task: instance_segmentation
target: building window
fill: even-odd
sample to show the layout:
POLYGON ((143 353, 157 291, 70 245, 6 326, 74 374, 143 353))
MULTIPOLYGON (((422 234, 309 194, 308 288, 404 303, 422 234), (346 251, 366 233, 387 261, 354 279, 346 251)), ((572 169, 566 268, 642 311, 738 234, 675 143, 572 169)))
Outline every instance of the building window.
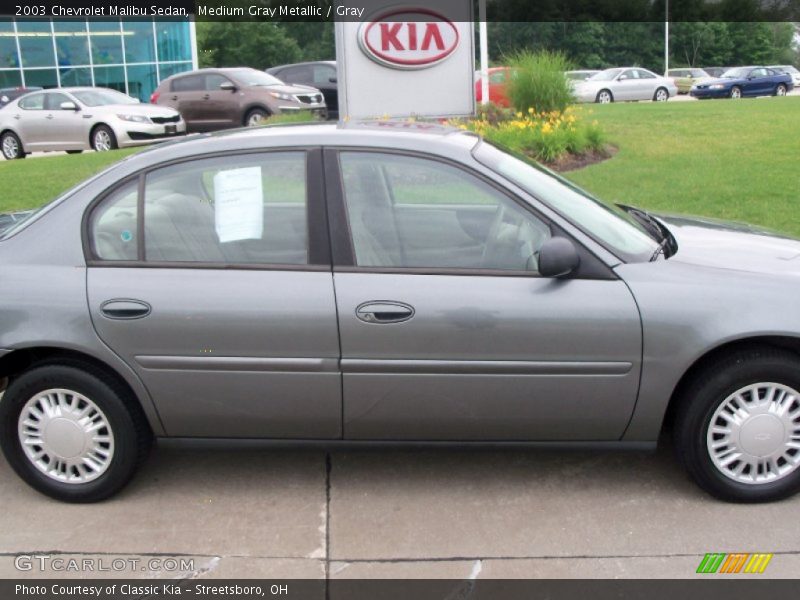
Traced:
POLYGON ((17 28, 23 68, 35 67, 51 67, 55 65, 54 51, 49 21, 38 21, 34 22, 17 22, 17 28))

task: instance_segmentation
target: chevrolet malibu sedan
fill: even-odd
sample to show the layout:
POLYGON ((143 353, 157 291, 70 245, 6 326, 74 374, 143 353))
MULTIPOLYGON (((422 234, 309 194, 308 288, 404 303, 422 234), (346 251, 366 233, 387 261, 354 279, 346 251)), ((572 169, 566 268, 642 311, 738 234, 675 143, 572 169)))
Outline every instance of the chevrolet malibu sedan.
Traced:
POLYGON ((585 81, 574 84, 574 91, 577 101, 582 102, 610 103, 620 101, 641 101, 645 100, 666 101, 671 97, 677 95, 678 89, 672 79, 665 78, 645 69, 637 67, 617 68, 607 69, 592 76, 585 81))
POLYGON ((108 151, 116 148, 141 145, 185 134, 186 125, 178 112, 170 108, 150 106, 117 91, 105 88, 76 87, 52 89, 27 94, 9 103, 0 113, 0 146, 5 159, 19 159, 34 151, 65 151, 69 153, 78 153, 84 150, 108 151))
POLYGON ((794 494, 800 485, 800 376, 800 242, 755 228, 698 218, 655 216, 636 208, 605 204, 541 167, 507 153, 470 133, 425 123, 375 122, 252 128, 161 145, 129 157, 63 195, 0 237, 0 381, 0 445, 13 470, 36 490, 68 502, 100 501, 121 489, 144 460, 153 438, 202 438, 384 442, 531 443, 595 448, 653 448, 664 427, 672 431, 679 458, 703 490, 730 501, 768 501, 794 494))
POLYGON ((766 96, 784 96, 795 87, 791 75, 766 67, 750 66, 729 69, 719 78, 704 81, 692 86, 690 95, 698 99, 719 98, 727 98, 738 99, 743 97, 766 96))

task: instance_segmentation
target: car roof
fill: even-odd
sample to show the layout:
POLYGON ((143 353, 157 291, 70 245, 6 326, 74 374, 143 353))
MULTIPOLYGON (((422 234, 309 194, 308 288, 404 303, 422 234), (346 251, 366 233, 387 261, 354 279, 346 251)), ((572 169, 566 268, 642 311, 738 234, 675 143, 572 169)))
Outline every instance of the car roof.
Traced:
POLYGON ((332 60, 323 60, 319 61, 310 61, 295 63, 291 63, 280 65, 276 65, 265 70, 268 72, 272 72, 277 70, 281 70, 285 68, 291 67, 322 64, 331 66, 336 67, 336 61, 332 60))
POLYGON ((181 139, 158 144, 127 158, 122 162, 138 169, 152 166, 175 159, 190 158, 199 155, 251 150, 256 151, 273 148, 307 148, 323 146, 342 147, 361 147, 419 151, 447 156, 452 155, 455 151, 470 152, 481 139, 477 134, 454 127, 429 122, 396 121, 382 120, 378 121, 357 121, 333 123, 303 123, 243 128, 203 134, 193 134, 181 139))

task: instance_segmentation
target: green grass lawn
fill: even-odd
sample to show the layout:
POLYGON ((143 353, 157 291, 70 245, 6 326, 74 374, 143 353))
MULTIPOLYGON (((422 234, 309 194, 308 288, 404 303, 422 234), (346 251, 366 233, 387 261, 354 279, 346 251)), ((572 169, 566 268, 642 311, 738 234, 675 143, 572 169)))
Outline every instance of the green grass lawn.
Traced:
POLYGON ((45 155, 40 157, 9 161, 0 159, 0 213, 37 207, 53 199, 65 191, 113 163, 136 151, 136 148, 117 150, 103 153, 87 152, 77 155, 45 155))
POLYGON ((800 97, 780 98, 746 99, 739 101, 717 100, 697 102, 639 103, 591 106, 593 113, 587 117, 597 119, 620 152, 612 159, 577 171, 569 172, 566 176, 601 198, 630 204, 655 211, 695 214, 755 223, 800 237, 800 97))

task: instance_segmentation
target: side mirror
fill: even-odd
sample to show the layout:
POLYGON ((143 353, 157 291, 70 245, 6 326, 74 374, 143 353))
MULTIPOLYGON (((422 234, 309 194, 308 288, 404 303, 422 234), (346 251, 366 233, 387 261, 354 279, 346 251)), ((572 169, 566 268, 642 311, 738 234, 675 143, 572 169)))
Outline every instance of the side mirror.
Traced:
POLYGON ((337 77, 330 77, 328 81, 331 83, 337 83, 338 79, 337 77))
POLYGON ((623 81, 628 79, 628 76, 624 74, 623 74, 618 77, 618 81, 623 81))
POLYGON ((64 102, 61 102, 59 106, 60 110, 68 110, 75 111, 79 110, 77 106, 74 102, 68 101, 64 102))
POLYGON ((221 90, 228 91, 232 91, 230 92, 236 91, 236 87, 234 83, 227 81, 229 82, 224 82, 220 84, 219 88, 221 90))
POLYGON ((553 237, 545 242, 542 246, 539 252, 538 261, 539 272, 543 277, 554 278, 564 277, 575 271, 580 266, 580 258, 574 244, 568 239, 561 237, 553 237))

